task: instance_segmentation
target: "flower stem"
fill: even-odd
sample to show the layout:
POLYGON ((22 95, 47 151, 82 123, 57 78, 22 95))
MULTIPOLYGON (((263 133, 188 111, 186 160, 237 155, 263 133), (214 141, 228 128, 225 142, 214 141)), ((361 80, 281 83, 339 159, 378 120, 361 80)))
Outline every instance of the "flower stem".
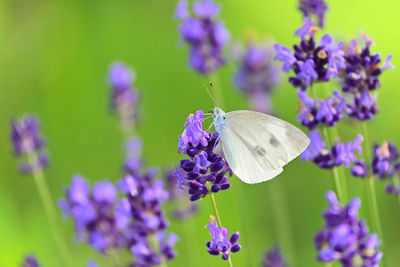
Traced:
POLYGON ((43 171, 38 165, 38 157, 36 153, 32 152, 27 157, 29 165, 31 166, 33 178, 36 184, 43 207, 44 207, 45 213, 50 224, 52 234, 54 239, 62 261, 65 266, 69 266, 69 261, 70 259, 69 252, 64 239, 57 225, 57 218, 55 208, 53 204, 52 198, 45 179, 43 171))
MULTIPOLYGON (((160 249, 159 243, 155 234, 151 234, 149 238, 151 240, 149 240, 154 250, 154 251, 158 252, 160 249)), ((164 261, 162 256, 161 258, 160 256, 161 262, 158 266, 163 267, 167 267, 167 264, 165 260, 164 261)))
MULTIPOLYGON (((343 191, 340 183, 340 179, 338 169, 338 167, 334 167, 332 168, 333 182, 334 188, 339 200, 339 201, 343 201, 343 191)), ((322 129, 323 136, 327 146, 327 149, 331 149, 331 142, 327 127, 323 126, 322 129)), ((313 85, 311 84, 310 88, 312 93, 315 105, 319 104, 318 103, 318 98, 315 90, 313 85)))
POLYGON ((369 168, 368 169, 369 177, 367 177, 368 182, 368 186, 367 191, 371 209, 370 207, 371 216, 373 221, 374 229, 377 233, 381 241, 383 251, 384 241, 383 232, 379 214, 379 210, 377 202, 376 192, 375 185, 375 178, 372 173, 371 158, 371 153, 369 147, 370 146, 368 134, 368 129, 367 124, 364 120, 363 125, 363 132, 365 140, 365 159, 366 163, 369 168))
MULTIPOLYGON (((395 176, 393 179, 394 181, 394 185, 396 189, 399 188, 400 182, 399 176, 395 176)), ((396 195, 397 200, 398 200, 400 206, 400 195, 396 195)))
MULTIPOLYGON (((219 228, 223 227, 222 226, 222 223, 220 217, 216 202, 215 198, 214 193, 209 193, 212 204, 212 205, 216 219, 218 227, 219 228)), ((230 256, 227 261, 230 267, 233 267, 233 264, 230 256)))

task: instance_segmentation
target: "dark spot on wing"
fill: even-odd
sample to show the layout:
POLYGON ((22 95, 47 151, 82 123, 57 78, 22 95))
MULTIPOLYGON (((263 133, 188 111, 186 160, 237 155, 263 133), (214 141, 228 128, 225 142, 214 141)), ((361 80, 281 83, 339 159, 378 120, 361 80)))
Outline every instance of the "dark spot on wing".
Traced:
POLYGON ((265 156, 266 152, 267 151, 263 148, 259 146, 256 146, 254 149, 254 150, 257 154, 261 156, 265 156))
POLYGON ((279 142, 276 138, 272 137, 269 139, 269 142, 272 146, 277 147, 279 146, 279 142))

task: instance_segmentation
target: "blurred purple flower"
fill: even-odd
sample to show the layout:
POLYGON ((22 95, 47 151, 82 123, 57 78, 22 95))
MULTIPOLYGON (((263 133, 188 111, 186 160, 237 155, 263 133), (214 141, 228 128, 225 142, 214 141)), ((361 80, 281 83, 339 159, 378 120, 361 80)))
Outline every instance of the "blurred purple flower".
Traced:
POLYGON ((130 131, 134 127, 137 122, 138 117, 137 110, 138 92, 132 88, 132 84, 135 80, 135 73, 124 64, 119 62, 111 64, 109 71, 109 82, 112 88, 111 95, 111 107, 112 111, 116 113, 120 120, 122 129, 125 131, 130 131))
POLYGON ((287 263, 286 263, 281 254, 280 249, 276 244, 271 250, 266 253, 262 264, 263 267, 288 267, 287 263))
POLYGON ((11 120, 11 139, 13 146, 15 155, 21 157, 28 158, 28 160, 22 159, 19 164, 19 169, 21 173, 31 173, 37 168, 42 168, 48 166, 48 157, 44 150, 45 148, 45 144, 44 140, 40 134, 40 126, 38 120, 33 116, 28 115, 19 119, 15 118, 11 120))
POLYGON ((195 2, 193 4, 193 15, 190 17, 187 1, 180 0, 178 3, 175 15, 177 19, 181 20, 179 30, 183 40, 190 45, 189 64, 192 68, 202 74, 206 75, 219 69, 225 62, 225 61, 222 55, 223 49, 230 37, 229 33, 220 21, 216 21, 215 17, 219 12, 219 7, 211 0, 206 0, 195 2))
POLYGON ((246 94, 250 101, 252 108, 260 112, 271 113, 271 108, 269 99, 272 91, 279 84, 280 72, 273 62, 273 53, 272 48, 268 45, 258 45, 251 43, 247 45, 247 50, 242 55, 238 55, 240 58, 239 66, 234 78, 235 83, 239 90, 246 94))
POLYGON ((328 8, 327 5, 324 0, 300 0, 299 3, 299 9, 303 14, 304 18, 311 17, 315 16, 318 21, 318 26, 320 27, 324 27, 325 21, 325 14, 328 8))
POLYGON ((325 219, 325 227, 315 235, 314 241, 315 246, 318 251, 317 259, 321 262, 331 262, 338 261, 344 266, 356 266, 374 267, 378 266, 383 254, 377 250, 380 242, 376 234, 369 234, 368 229, 364 221, 358 219, 358 212, 361 202, 359 198, 354 198, 347 206, 343 207, 338 201, 334 192, 330 191, 326 195, 330 208, 324 211, 323 215, 325 219))
POLYGON ((27 256, 24 258, 24 262, 22 263, 22 267, 40 267, 40 265, 38 261, 35 257, 31 256, 27 256))

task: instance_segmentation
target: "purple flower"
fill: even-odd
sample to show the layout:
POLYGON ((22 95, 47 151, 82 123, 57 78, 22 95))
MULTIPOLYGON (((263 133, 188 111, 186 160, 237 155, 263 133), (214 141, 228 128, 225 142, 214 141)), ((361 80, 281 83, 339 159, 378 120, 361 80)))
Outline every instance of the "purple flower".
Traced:
POLYGON ((186 181, 184 177, 185 173, 184 171, 175 167, 175 171, 167 170, 164 175, 166 183, 166 188, 169 194, 171 200, 179 203, 176 208, 176 205, 172 212, 173 217, 178 220, 183 220, 189 217, 193 214, 197 212, 198 208, 198 204, 194 203, 187 204, 186 202, 183 185, 187 186, 189 185, 186 181))
POLYGON ((301 39, 300 43, 293 46, 293 51, 276 43, 275 48, 277 54, 276 59, 284 63, 283 68, 286 71, 293 70, 295 76, 290 77, 289 80, 294 87, 298 87, 305 91, 309 86, 315 82, 327 82, 333 77, 337 77, 339 74, 339 70, 345 68, 345 63, 343 47, 342 43, 335 44, 335 43, 331 35, 325 34, 317 45, 314 35, 315 31, 319 28, 314 27, 312 20, 305 18, 302 27, 295 31, 296 33, 301 39))
POLYGON ((378 95, 376 92, 373 97, 370 92, 365 90, 360 93, 356 91, 353 95, 353 103, 351 104, 347 104, 347 106, 346 111, 348 115, 362 121, 363 120, 367 120, 372 119, 373 116, 378 113, 379 110, 376 104, 376 103, 378 95))
POLYGON ((183 20, 189 17, 188 2, 183 0, 180 0, 177 5, 175 14, 175 18, 183 20))
POLYGON ((22 267, 40 267, 40 265, 38 261, 35 257, 31 256, 27 256, 24 258, 24 262, 22 263, 22 267))
POLYGON ((315 35, 313 34, 315 33, 311 30, 313 26, 313 21, 310 19, 306 17, 305 19, 304 17, 303 25, 295 31, 295 35, 296 35, 304 39, 307 37, 315 35))
POLYGON ((193 5, 193 10, 196 15, 200 17, 206 17, 204 18, 211 17, 219 14, 219 7, 211 0, 202 0, 204 1, 194 2, 193 5))
POLYGON ((186 1, 179 1, 177 7, 175 17, 181 20, 179 30, 183 40, 190 45, 189 64, 192 68, 200 73, 205 75, 217 70, 225 63, 225 61, 222 55, 223 49, 230 38, 229 33, 221 22, 216 21, 215 17, 219 12, 219 7, 211 0, 204 0, 202 1, 194 2, 192 6, 194 15, 190 16, 188 9, 188 5, 186 1))
POLYGON ((325 14, 328 8, 326 3, 322 0, 300 0, 299 3, 299 9, 303 14, 304 18, 315 16, 318 21, 319 28, 320 27, 324 27, 325 14))
POLYGON ((111 95, 111 108, 113 112, 117 114, 121 122, 121 127, 127 131, 131 130, 133 126, 137 123, 137 110, 138 92, 131 87, 131 84, 135 81, 135 76, 134 72, 122 63, 116 62, 111 65, 109 71, 109 81, 112 88, 111 95))
POLYGON ((346 105, 345 99, 341 96, 339 92, 334 91, 334 96, 330 96, 325 100, 317 100, 317 106, 314 100, 308 96, 306 92, 299 90, 298 95, 300 102, 300 113, 297 117, 298 122, 299 121, 310 130, 316 129, 315 128, 320 125, 323 125, 331 127, 336 125, 337 122, 343 118, 343 112, 345 111, 346 105))
POLYGON ((228 230, 224 227, 219 228, 213 216, 210 216, 210 222, 207 226, 211 235, 213 239, 207 242, 206 245, 208 249, 207 250, 210 255, 222 255, 222 260, 228 260, 231 253, 235 253, 240 251, 241 247, 238 243, 239 236, 239 232, 234 232, 228 240, 229 233, 228 230))
POLYGON ((183 189, 183 186, 187 187, 190 195, 190 200, 195 201, 206 196, 210 191, 216 193, 222 190, 230 189, 230 183, 228 183, 228 178, 225 174, 233 175, 227 163, 220 155, 213 152, 214 149, 218 142, 219 136, 217 132, 211 133, 202 129, 203 115, 203 111, 199 110, 194 114, 190 114, 185 124, 184 132, 179 137, 179 141, 178 150, 187 155, 190 159, 184 159, 180 161, 180 169, 184 171, 184 175, 178 172, 175 173, 178 184, 178 188, 183 189))
POLYGON ((353 96, 353 104, 348 104, 347 112, 350 116, 358 119, 359 120, 368 120, 378 113, 378 109, 376 103, 377 94, 373 95, 372 96, 371 91, 377 90, 381 85, 379 78, 383 71, 389 68, 394 69, 394 67, 390 62, 392 57, 390 54, 386 59, 384 64, 381 68, 381 58, 379 54, 371 54, 370 50, 371 44, 375 44, 373 40, 364 34, 363 35, 365 45, 362 49, 355 39, 351 40, 349 45, 345 52, 345 67, 340 76, 342 83, 342 90, 353 96))
POLYGON ((275 44, 274 47, 274 48, 276 52, 275 60, 281 61, 284 63, 282 67, 283 72, 284 71, 287 72, 291 69, 292 65, 296 62, 296 59, 292 51, 288 48, 279 44, 275 44))
POLYGON ((338 166, 343 165, 347 168, 350 168, 352 163, 357 162, 358 160, 354 153, 357 151, 361 155, 361 148, 362 136, 357 136, 354 141, 350 141, 346 143, 335 143, 330 150, 326 149, 325 142, 321 138, 320 133, 315 129, 309 136, 311 142, 309 147, 302 153, 301 158, 303 160, 311 160, 321 168, 329 169, 338 166))
POLYGON ((97 263, 95 261, 91 260, 90 259, 87 263, 87 267, 99 267, 97 263))
POLYGON ((313 80, 318 78, 318 75, 314 69, 315 65, 313 61, 312 60, 308 60, 304 62, 299 62, 299 69, 298 78, 302 79, 305 83, 307 86, 311 84, 313 80))
POLYGON ((367 167, 364 161, 360 160, 356 160, 354 163, 353 167, 351 168, 351 172, 353 176, 365 178, 366 177, 368 173, 367 172, 367 167))
POLYGON ((44 150, 46 148, 44 147, 45 143, 44 140, 40 134, 40 126, 38 121, 36 117, 27 115, 19 119, 15 118, 11 120, 11 132, 10 134, 14 150, 15 155, 17 156, 30 158, 30 161, 22 159, 19 164, 21 173, 31 173, 37 168, 42 168, 48 166, 48 157, 44 150))
POLYGON ((393 144, 389 142, 383 142, 380 146, 376 144, 374 146, 374 153, 372 161, 372 169, 373 173, 378 175, 382 179, 389 177, 392 177, 396 175, 398 171, 399 155, 397 148, 393 144))
POLYGON ((361 202, 359 198, 354 198, 347 206, 343 207, 338 201, 334 192, 330 191, 326 195, 330 208, 324 211, 325 227, 317 233, 314 239, 315 246, 318 251, 317 260, 323 262, 330 262, 337 261, 341 262, 343 266, 369 266, 371 267, 378 266, 382 253, 378 251, 379 240, 376 234, 368 234, 368 229, 364 221, 358 219, 358 212, 361 202))
POLYGON ((263 45, 249 44, 246 51, 241 57, 239 64, 240 64, 234 78, 235 83, 239 90, 246 94, 251 101, 253 109, 262 112, 269 113, 271 110, 269 100, 271 91, 276 87, 279 81, 279 69, 274 65, 272 49, 267 45, 263 45))
POLYGON ((288 267, 287 263, 286 263, 281 254, 279 247, 276 244, 271 250, 266 253, 262 264, 263 267, 288 267))
POLYGON ((326 153, 328 152, 324 152, 324 150, 326 146, 325 142, 322 140, 320 132, 317 130, 313 130, 308 136, 310 140, 310 144, 308 147, 300 156, 302 160, 313 160, 313 159, 318 157, 321 153, 326 153))

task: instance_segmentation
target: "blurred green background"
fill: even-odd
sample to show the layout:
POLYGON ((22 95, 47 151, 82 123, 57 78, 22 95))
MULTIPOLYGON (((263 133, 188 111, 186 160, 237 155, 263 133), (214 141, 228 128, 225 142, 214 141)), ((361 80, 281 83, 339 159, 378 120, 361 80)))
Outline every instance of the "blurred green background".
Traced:
MULTIPOLYGON (((33 179, 18 174, 9 139, 9 118, 27 113, 36 113, 42 123, 42 131, 47 140, 52 164, 45 173, 54 200, 62 196, 62 188, 68 184, 73 174, 80 173, 92 181, 108 178, 113 181, 120 179, 120 166, 122 159, 122 139, 117 120, 109 112, 109 87, 105 78, 111 61, 120 60, 137 70, 136 86, 143 96, 140 105, 143 118, 138 131, 144 142, 144 155, 149 165, 162 167, 178 163, 177 137, 188 114, 198 109, 208 110, 214 105, 202 87, 206 80, 187 67, 187 47, 179 45, 178 24, 173 18, 176 1, 168 0, 93 1, 73 0, 58 1, 42 0, 0 0, 0 7, 0 234, 0 266, 19 266, 24 255, 32 253, 38 257, 43 266, 57 266, 57 254, 33 179)), ((315 260, 316 253, 313 247, 313 236, 323 225, 322 210, 327 207, 324 194, 332 185, 330 172, 318 170, 312 163, 301 164, 298 159, 285 168, 285 172, 273 181, 253 186, 246 185, 233 178, 233 188, 216 196, 224 225, 231 231, 240 230, 243 251, 232 256, 235 266, 259 266, 264 251, 277 242, 281 244, 283 252, 291 261, 291 266, 321 266, 315 260), (281 211, 288 208, 288 217, 281 211)), ((351 0, 329 1, 326 31, 340 38, 351 38, 364 29, 378 44, 372 49, 384 55, 394 53, 393 65, 400 67, 399 26, 398 14, 400 2, 396 0, 351 0)), ((245 0, 219 1, 222 7, 222 17, 234 39, 242 39, 247 29, 251 28, 259 32, 260 36, 271 37, 286 46, 296 41, 292 32, 301 25, 301 15, 297 10, 297 1, 245 0)), ((210 238, 205 226, 212 211, 207 199, 201 203, 201 212, 185 223, 171 221, 171 228, 182 238, 177 247, 179 255, 169 266, 227 266, 220 258, 207 255, 204 243, 210 238)), ((380 114, 370 123, 370 139, 380 141, 388 139, 400 146, 400 127, 397 120, 400 113, 398 101, 400 94, 397 71, 388 71, 381 76, 382 87, 379 91, 380 114)), ((385 258, 388 266, 400 266, 400 208, 397 200, 383 192, 384 183, 378 183, 377 188, 386 244, 385 258)), ((297 104, 295 91, 288 83, 285 78, 274 95, 273 103, 282 118, 295 123, 297 104)), ((220 71, 226 111, 247 108, 246 100, 232 85, 233 64, 229 64, 220 71)), ((63 223, 62 228, 73 249, 75 266, 85 266, 86 259, 100 259, 87 245, 74 243, 72 221, 68 220, 63 223)), ((351 197, 358 195, 364 200, 360 216, 369 219, 366 198, 363 194, 363 180, 347 177, 351 197)), ((361 129, 341 122, 339 128, 344 141, 352 139, 361 129)))

